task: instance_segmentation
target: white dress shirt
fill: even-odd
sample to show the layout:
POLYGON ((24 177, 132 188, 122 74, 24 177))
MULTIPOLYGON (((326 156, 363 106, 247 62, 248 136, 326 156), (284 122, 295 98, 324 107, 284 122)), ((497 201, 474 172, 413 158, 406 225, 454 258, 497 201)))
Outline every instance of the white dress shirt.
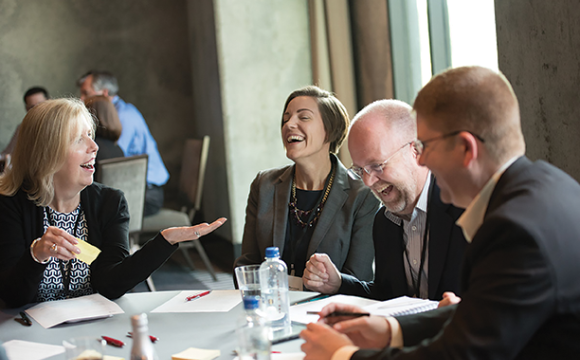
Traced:
MULTIPOLYGON (((419 198, 409 220, 406 220, 388 211, 385 211, 385 217, 397 225, 403 224, 403 239, 406 246, 406 252, 403 253, 403 260, 409 293, 413 294, 418 297, 428 299, 428 261, 429 253, 425 250, 425 258, 423 268, 420 269, 423 244, 423 239, 427 230, 427 218, 428 200, 431 177, 431 173, 429 172, 425 183, 419 198), (415 288, 414 283, 417 283, 418 275, 421 269, 421 281, 419 290, 420 294, 415 294, 415 288)), ((426 246, 428 250, 429 234, 427 234, 425 247, 426 246)))

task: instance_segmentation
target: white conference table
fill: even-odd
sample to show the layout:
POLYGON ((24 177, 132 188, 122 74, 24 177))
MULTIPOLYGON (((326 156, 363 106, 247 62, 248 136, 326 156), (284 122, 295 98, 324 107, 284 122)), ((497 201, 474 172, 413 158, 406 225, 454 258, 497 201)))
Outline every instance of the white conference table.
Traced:
MULTIPOLYGON (((12 340, 23 340, 56 345, 62 345, 62 341, 73 337, 84 336, 107 336, 124 341, 125 345, 122 349, 106 345, 106 355, 129 358, 132 340, 126 336, 131 329, 130 316, 146 312, 148 316, 150 334, 160 338, 154 345, 160 360, 171 359, 171 355, 178 353, 190 347, 209 349, 219 349, 221 353, 220 359, 232 359, 236 356, 232 353, 236 346, 235 331, 236 323, 243 310, 241 303, 228 312, 200 313, 150 313, 150 311, 177 295, 180 291, 164 291, 160 292, 129 293, 115 301, 125 312, 108 318, 69 324, 63 324, 52 328, 46 329, 34 321, 32 326, 27 327, 14 320, 19 312, 33 305, 17 309, 0 309, 0 343, 12 340)), ((299 352, 303 340, 297 339, 272 346, 273 350, 283 352, 299 352)), ((290 291, 290 304, 318 295, 311 292, 296 292, 290 291)), ((293 332, 298 332, 303 326, 293 324, 293 332)), ((64 353, 48 359, 65 359, 64 353)))

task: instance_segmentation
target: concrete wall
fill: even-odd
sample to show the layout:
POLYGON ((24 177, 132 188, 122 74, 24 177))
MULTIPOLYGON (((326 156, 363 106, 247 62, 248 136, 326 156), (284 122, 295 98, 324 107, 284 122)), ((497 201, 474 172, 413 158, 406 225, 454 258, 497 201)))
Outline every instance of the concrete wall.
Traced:
POLYGON ((25 114, 21 98, 24 91, 34 85, 45 85, 53 96, 79 95, 74 81, 90 68, 108 69, 119 77, 121 97, 137 106, 143 114, 159 146, 160 152, 172 176, 166 192, 169 202, 175 200, 183 145, 185 138, 210 135, 212 139, 203 200, 203 214, 207 221, 224 215, 231 221, 217 231, 219 235, 236 243, 241 242, 249 186, 258 171, 291 163, 286 159, 280 133, 280 124, 284 101, 293 89, 312 83, 307 0, 262 0, 248 1, 226 0, 155 0, 143 1, 117 0, 114 6, 106 2, 65 0, 35 1, 0 0, 0 147, 6 145, 13 131, 25 114))
POLYGON ((530 158, 548 160, 580 181, 579 139, 580 131, 580 26, 578 22, 580 15, 580 1, 511 0, 513 1, 495 1, 499 67, 512 84, 520 102, 523 130, 527 145, 527 154, 530 158))
MULTIPOLYGON (((224 126, 222 111, 222 101, 217 50, 215 16, 213 0, 188 0, 188 17, 192 75, 193 97, 194 104, 193 117, 199 120, 194 123, 195 134, 209 135, 211 139, 202 202, 203 217, 208 221, 224 216, 231 219, 225 149, 224 126)), ((222 237, 231 240, 232 236, 232 222, 229 221, 215 232, 222 237)))
POLYGON ((184 139, 195 135, 193 128, 191 66, 188 45, 186 0, 158 1, 118 0, 114 2, 65 0, 41 1, 0 0, 0 149, 7 144, 14 130, 25 114, 22 96, 25 90, 32 86, 39 85, 46 87, 53 97, 79 95, 74 81, 90 68, 108 69, 118 76, 120 87, 120 96, 136 105, 143 114, 158 144, 161 155, 171 175, 167 193, 171 197, 177 187, 184 139))
MULTIPOLYGON (((217 35, 217 46, 225 144, 225 167, 227 171, 227 185, 229 196, 233 242, 240 243, 245 221, 245 209, 250 185, 258 171, 291 163, 286 159, 281 137, 281 119, 284 103, 288 95, 295 89, 311 83, 312 79, 310 55, 308 12, 307 0, 257 0, 249 1, 227 0, 214 0, 217 35)), ((208 189, 209 197, 223 189, 208 189)))

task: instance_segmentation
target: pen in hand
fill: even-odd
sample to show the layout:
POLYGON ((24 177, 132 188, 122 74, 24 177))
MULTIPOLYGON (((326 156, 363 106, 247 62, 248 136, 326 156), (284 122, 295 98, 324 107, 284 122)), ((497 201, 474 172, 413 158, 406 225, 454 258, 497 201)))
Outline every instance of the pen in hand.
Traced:
POLYGON ((205 291, 198 294, 186 297, 185 301, 191 301, 200 298, 209 294, 210 294, 211 291, 205 291))
POLYGON ((25 326, 31 326, 32 324, 31 320, 30 319, 24 311, 19 312, 20 318, 15 318, 14 320, 20 323, 25 326))
MULTIPOLYGON (((372 314, 368 313, 357 313, 340 311, 336 311, 324 316, 327 317, 337 317, 341 316, 348 317, 356 317, 369 316, 372 314)), ((319 315, 319 311, 307 311, 308 316, 309 315, 319 315)))

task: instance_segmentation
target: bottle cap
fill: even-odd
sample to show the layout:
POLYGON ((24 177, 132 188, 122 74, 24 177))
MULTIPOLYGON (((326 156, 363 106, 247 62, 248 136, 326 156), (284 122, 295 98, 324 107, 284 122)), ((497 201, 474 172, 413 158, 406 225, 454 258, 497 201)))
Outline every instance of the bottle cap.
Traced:
POLYGON ((280 257, 279 247, 267 247, 265 252, 266 258, 271 258, 280 257))
POLYGON ((256 296, 251 296, 243 298, 244 305, 244 309, 247 310, 251 310, 258 309, 259 307, 260 297, 256 296))
POLYGON ((147 325, 148 323, 147 314, 145 313, 141 313, 143 314, 134 315, 131 317, 131 321, 133 326, 138 326, 147 325))

